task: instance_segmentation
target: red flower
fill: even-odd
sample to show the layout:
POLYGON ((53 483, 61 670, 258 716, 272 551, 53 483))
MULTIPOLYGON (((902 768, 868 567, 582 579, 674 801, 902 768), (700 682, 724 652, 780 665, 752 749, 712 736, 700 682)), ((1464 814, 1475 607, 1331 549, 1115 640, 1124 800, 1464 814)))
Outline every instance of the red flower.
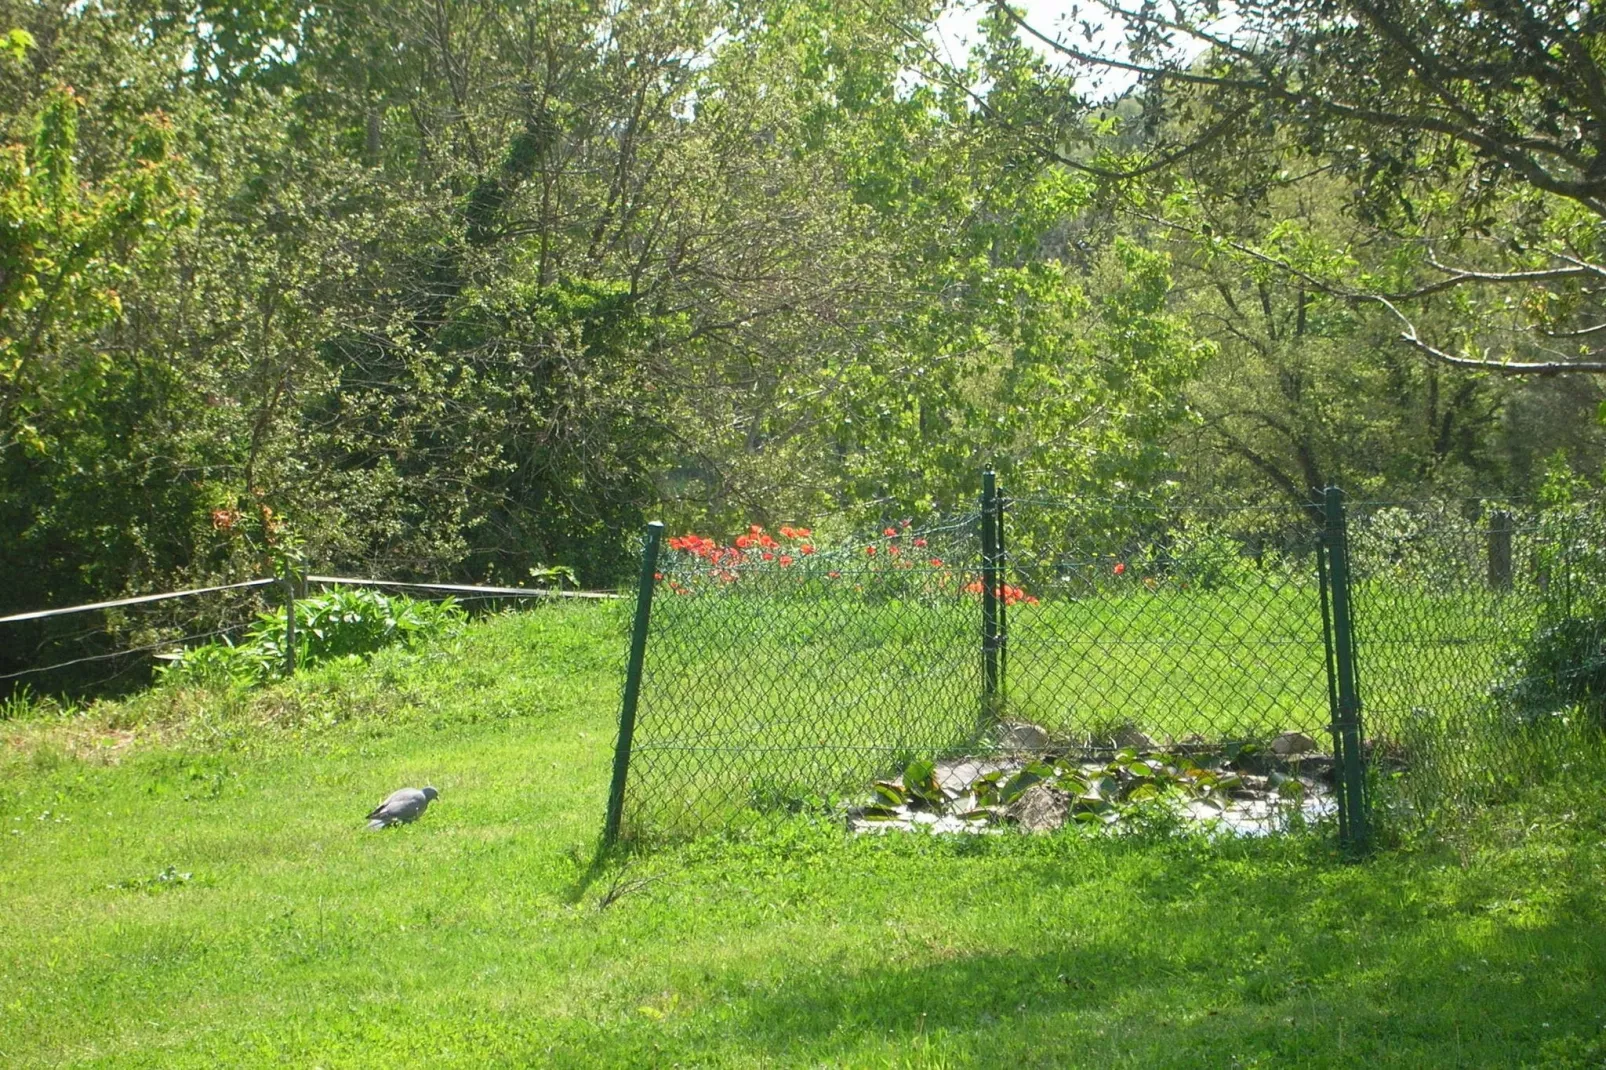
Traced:
POLYGON ((896 545, 889 546, 889 555, 896 557, 901 553, 900 548, 896 545))
POLYGON ((749 547, 754 541, 751 536, 745 534, 737 537, 735 544, 738 548, 745 549, 749 547))
POLYGON ((897 528, 889 527, 884 530, 883 535, 887 537, 897 537, 898 533, 897 528))
POLYGON ((927 546, 927 540, 923 538, 917 538, 913 540, 913 546, 922 548, 927 546))
POLYGON ((841 572, 837 570, 833 570, 828 572, 828 576, 832 578, 840 578, 841 572))
POLYGON ((799 552, 804 555, 811 555, 816 552, 814 546, 808 544, 804 544, 799 548, 799 552))
POLYGON ((1005 602, 1006 606, 1012 606, 1021 602, 1036 603, 1036 599, 1026 594, 1023 588, 1007 585, 1001 585, 998 591, 998 596, 1005 602))
POLYGON ((792 538, 794 534, 794 529, 786 525, 782 525, 779 529, 779 533, 784 538, 792 538))
POLYGON ((654 577, 655 581, 662 581, 664 577, 661 572, 655 572, 654 577))
POLYGON ((762 554, 763 560, 768 561, 774 560, 775 556, 773 553, 767 551, 762 554))
POLYGON ((1117 562, 1114 566, 1113 570, 1115 575, 1121 575, 1125 573, 1126 569, 1125 563, 1117 562))
POLYGON ((943 563, 942 559, 933 557, 935 558, 930 559, 930 565, 935 568, 939 568, 943 567, 943 563))
POLYGON ((784 567, 791 565, 794 560, 790 555, 782 554, 779 558, 780 565, 784 567))
POLYGON ((979 594, 983 591, 983 584, 978 580, 966 585, 963 589, 964 593, 979 594))
POLYGON ((762 526, 754 524, 749 526, 749 534, 756 536, 762 534, 764 530, 762 526))
POLYGON ((801 539, 810 537, 811 533, 811 529, 803 528, 794 528, 793 531, 794 537, 801 539))
POLYGON ((875 555, 878 549, 873 545, 865 546, 865 553, 871 556, 875 555))

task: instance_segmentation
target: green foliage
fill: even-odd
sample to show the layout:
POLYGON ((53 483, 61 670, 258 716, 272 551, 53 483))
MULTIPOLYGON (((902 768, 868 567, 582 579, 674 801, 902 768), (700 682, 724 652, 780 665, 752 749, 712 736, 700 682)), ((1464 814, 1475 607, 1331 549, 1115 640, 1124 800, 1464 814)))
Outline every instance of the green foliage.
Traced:
POLYGON ((1513 681, 1499 688, 1495 694, 1528 721, 1564 715, 1575 708, 1600 725, 1606 726, 1606 622, 1599 618, 1568 617, 1542 622, 1509 671, 1513 681))
POLYGON ((37 43, 31 33, 24 29, 14 28, 0 36, 0 57, 21 64, 31 50, 37 47, 37 43))
POLYGON ((1219 519, 1185 518, 1168 543, 1157 568, 1184 586, 1204 590, 1233 589, 1255 581, 1261 574, 1256 562, 1246 553, 1244 544, 1236 534, 1227 530, 1219 519))
POLYGON ((1553 458, 1540 498, 1541 510, 1536 542, 1536 568, 1545 583, 1535 631, 1508 667, 1508 681, 1497 690, 1496 697, 1529 723, 1578 713, 1590 722, 1606 728, 1606 538, 1602 534, 1600 505, 1584 481, 1574 474, 1563 456, 1553 458))
POLYGON ((125 162, 109 176, 93 184, 81 182, 77 172, 80 100, 72 90, 63 86, 47 94, 37 112, 31 143, 0 145, 0 456, 18 452, 49 457, 63 446, 45 419, 60 415, 70 418, 97 407, 114 369, 108 356, 85 351, 99 329, 115 321, 123 311, 118 287, 152 265, 165 240, 188 220, 191 206, 178 184, 170 124, 160 115, 146 116, 127 137, 125 162))
MULTIPOLYGON (((1412 172, 1422 229, 1368 244, 1354 238, 1356 189, 1380 187, 1273 124, 1228 124, 1223 152, 1188 156, 1192 170, 1110 179, 1160 140, 1199 132, 1198 100, 1147 90, 1103 109, 1066 105, 1086 87, 1019 39, 1002 8, 983 14, 979 47, 950 70, 927 45, 941 6, 642 2, 620 5, 402 2, 337 8, 292 2, 181 11, 159 5, 16 7, 0 52, 0 609, 26 609, 316 567, 344 574, 517 583, 553 567, 594 588, 629 577, 632 536, 652 513, 687 531, 828 517, 841 533, 964 511, 983 463, 995 464, 1017 494, 1117 498, 1158 518, 1206 487, 1299 509, 1327 481, 1376 491, 1498 482, 1515 496, 1534 483, 1536 458, 1556 445, 1601 456, 1600 430, 1574 419, 1600 402, 1594 387, 1453 380, 1400 357, 1389 311, 1322 291, 1340 283, 1406 289, 1437 279, 1417 239, 1448 240, 1469 161, 1447 155, 1434 183, 1412 172)), ((1593 248, 1588 219, 1543 198, 1490 209, 1547 248, 1593 248)), ((1489 339, 1499 313, 1445 295, 1419 323, 1489 339)), ((1561 328, 1590 301, 1558 285, 1528 311, 1561 328)), ((1230 583, 1230 547, 1195 553, 1200 584, 1230 583)), ((1019 546, 1049 547, 1062 531, 1023 528, 1019 546)), ((0 671, 24 667, 6 648, 0 671)))
MULTIPOLYGON (((363 659, 393 644, 408 649, 451 635, 465 623, 466 615, 451 597, 437 602, 384 594, 370 589, 336 587, 320 595, 295 601, 295 661, 298 668, 336 659, 363 659)), ((225 642, 187 650, 163 677, 175 685, 229 682, 258 685, 283 672, 286 666, 287 632, 285 613, 263 613, 238 645, 225 642)))

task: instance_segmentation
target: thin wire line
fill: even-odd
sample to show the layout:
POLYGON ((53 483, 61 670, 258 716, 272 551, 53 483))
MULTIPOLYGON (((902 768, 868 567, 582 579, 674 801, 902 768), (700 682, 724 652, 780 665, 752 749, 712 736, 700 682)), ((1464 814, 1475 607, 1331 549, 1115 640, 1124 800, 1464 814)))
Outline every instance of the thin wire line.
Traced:
POLYGON ((12 673, 0 674, 0 680, 14 679, 22 676, 50 671, 80 664, 103 661, 156 650, 199 639, 211 638, 237 630, 246 625, 237 625, 209 632, 186 636, 176 639, 164 640, 144 646, 127 649, 104 654, 86 656, 46 666, 27 669, 12 673))
POLYGON ((124 599, 53 609, 34 611, 0 618, 0 624, 13 623, 41 619, 87 611, 150 603, 211 593, 272 585, 280 581, 273 579, 260 579, 239 583, 181 591, 139 596, 124 599))

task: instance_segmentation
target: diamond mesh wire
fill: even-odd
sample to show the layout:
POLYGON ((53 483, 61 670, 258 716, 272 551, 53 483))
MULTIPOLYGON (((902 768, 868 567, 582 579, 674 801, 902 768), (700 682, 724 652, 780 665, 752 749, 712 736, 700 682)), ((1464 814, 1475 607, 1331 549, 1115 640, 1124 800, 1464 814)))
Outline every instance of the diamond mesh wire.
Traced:
POLYGON ((1036 604, 1019 604, 1009 609, 1005 701, 1009 718, 1039 724, 1053 737, 1092 751, 1131 745, 1168 749, 1268 741, 1280 733, 1299 730, 1320 740, 1330 719, 1315 556, 1316 526, 1265 507, 1204 510, 1158 516, 1134 510, 1055 501, 1015 501, 1007 509, 1012 538, 1007 555, 1009 582, 1037 596, 1036 604))
MULTIPOLYGON (((873 779, 896 776, 911 759, 996 755, 1021 727, 1055 754, 1098 758, 1121 749, 1178 751, 1275 750, 1279 741, 1332 754, 1332 700, 1318 563, 1322 517, 1269 506, 1121 507, 1100 501, 1009 500, 997 578, 1003 619, 998 696, 984 698, 983 555, 978 514, 924 530, 899 530, 827 549, 795 540, 738 554, 682 546, 661 558, 624 811, 627 836, 681 835, 746 825, 791 811, 863 800, 873 779)), ((1562 759, 1580 727, 1599 723, 1606 696, 1606 559, 1598 509, 1498 509, 1485 503, 1352 504, 1348 529, 1351 601, 1363 726, 1376 800, 1392 815, 1429 820, 1483 803, 1562 759)))
POLYGON ((1563 760, 1590 729, 1592 688, 1601 671, 1600 512, 1592 507, 1545 512, 1466 501, 1351 505, 1349 523, 1359 685, 1372 774, 1388 816, 1414 825, 1452 817, 1498 799, 1563 760), (1569 641, 1556 650, 1546 637, 1559 633, 1569 641))
POLYGON ((979 555, 974 517, 923 530, 906 530, 829 548, 799 538, 738 554, 672 549, 661 558, 642 681, 624 816, 625 834, 688 834, 712 827, 739 827, 765 816, 830 802, 863 790, 875 777, 893 774, 916 755, 933 755, 963 745, 977 730, 980 688, 976 596, 964 589, 974 582, 979 555))

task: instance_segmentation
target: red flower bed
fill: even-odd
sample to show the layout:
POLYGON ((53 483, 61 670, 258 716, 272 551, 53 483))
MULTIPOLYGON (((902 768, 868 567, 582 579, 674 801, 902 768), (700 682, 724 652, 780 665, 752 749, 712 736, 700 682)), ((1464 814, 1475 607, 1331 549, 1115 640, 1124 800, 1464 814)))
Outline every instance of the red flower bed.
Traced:
MULTIPOLYGON (((695 570, 673 569, 667 587, 676 594, 693 593, 689 583, 698 578, 722 584, 737 583, 742 573, 765 569, 798 569, 800 580, 806 575, 819 578, 822 573, 805 568, 806 559, 817 554, 812 529, 784 524, 777 529, 778 538, 769 534, 762 525, 752 524, 726 546, 711 537, 690 533, 666 540, 670 550, 689 555, 698 562, 695 570)), ((945 590, 957 594, 980 595, 984 587, 979 579, 960 586, 962 578, 950 572, 942 557, 903 553, 901 543, 911 523, 905 519, 900 526, 886 526, 881 533, 885 546, 873 541, 860 547, 863 565, 855 568, 856 579, 865 580, 865 573, 884 576, 889 582, 893 576, 931 570, 935 581, 923 580, 921 589, 929 593, 945 590)), ((999 584, 995 595, 1007 605, 1037 605, 1040 600, 1016 585, 999 584)), ((837 567, 823 573, 825 580, 841 580, 843 568, 837 567)), ((924 549, 928 544, 924 537, 908 538, 908 545, 924 549)), ((862 582, 855 585, 855 590, 865 590, 862 582)), ((662 583, 663 572, 654 577, 662 583)))

